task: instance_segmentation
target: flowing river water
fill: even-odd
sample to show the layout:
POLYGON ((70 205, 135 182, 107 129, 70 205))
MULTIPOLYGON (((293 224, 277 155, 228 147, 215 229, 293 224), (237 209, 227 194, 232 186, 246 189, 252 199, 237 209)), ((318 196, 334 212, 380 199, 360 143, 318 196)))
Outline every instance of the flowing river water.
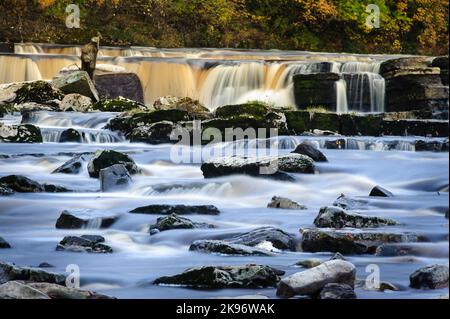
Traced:
MULTIPOLYGON (((347 137, 349 150, 322 150, 329 159, 329 163, 317 163, 318 174, 310 175, 295 174, 295 183, 243 176, 233 176, 204 180, 199 164, 174 164, 170 158, 171 145, 153 145, 130 143, 121 136, 102 128, 115 113, 57 113, 39 112, 29 120, 42 129, 44 137, 43 144, 18 144, 0 143, 0 176, 20 174, 37 181, 61 185, 76 191, 72 193, 17 194, 0 198, 0 235, 10 242, 13 248, 0 250, 0 260, 34 267, 45 261, 55 266, 52 271, 65 272, 67 265, 74 264, 79 266, 81 274, 81 287, 121 298, 203 298, 230 297, 257 294, 274 298, 277 289, 253 289, 194 290, 177 287, 154 286, 150 283, 159 276, 178 274, 189 267, 205 265, 237 265, 251 263, 266 264, 285 271, 287 275, 303 270, 293 264, 301 260, 312 258, 328 260, 333 254, 278 251, 271 257, 244 257, 215 255, 188 251, 189 245, 196 239, 217 238, 250 230, 262 226, 273 226, 294 234, 300 239, 299 228, 312 226, 321 206, 330 205, 340 194, 367 201, 358 211, 365 214, 392 218, 398 221, 399 225, 378 229, 383 231, 421 234, 427 238, 427 242, 409 244, 413 252, 405 256, 387 257, 368 255, 345 256, 357 266, 357 278, 364 280, 370 273, 365 268, 374 264, 379 267, 381 280, 395 284, 401 290, 380 292, 357 286, 356 291, 359 298, 432 298, 447 294, 449 289, 429 290, 416 290, 409 287, 409 275, 418 268, 430 264, 448 264, 449 253, 448 238, 448 220, 443 216, 448 207, 448 191, 438 192, 448 186, 449 153, 414 152, 414 137, 375 138, 371 137, 347 137), (128 189, 115 193, 101 193, 98 179, 90 178, 85 167, 79 175, 51 174, 53 170, 76 154, 89 154, 98 149, 111 149, 128 153, 142 170, 142 174, 133 176, 133 183, 128 189), (216 229, 172 230, 149 236, 148 227, 158 216, 129 214, 129 210, 150 204, 184 204, 188 205, 211 204, 217 206, 222 213, 217 216, 188 215, 191 220, 217 225, 216 229), (89 209, 98 214, 119 215, 119 220, 107 229, 60 230, 55 228, 55 222, 63 210, 72 210, 89 209), (106 238, 106 243, 114 249, 113 254, 93 254, 56 251, 55 247, 65 235, 99 234, 106 238), (286 210, 266 208, 273 195, 287 197, 307 206, 307 210, 286 210), (62 129, 73 127, 84 133, 83 143, 58 143, 58 137, 62 129), (396 195, 390 198, 368 197, 371 188, 378 184, 388 189, 396 195)), ((278 145, 280 154, 289 153, 302 140, 311 139, 322 147, 326 137, 308 137, 282 136, 270 141, 278 145)), ((17 114, 0 119, 4 124, 21 122, 21 116, 17 114)), ((252 143, 235 143, 237 147, 252 147, 252 143)), ((215 148, 230 147, 226 144, 217 144, 215 148)))

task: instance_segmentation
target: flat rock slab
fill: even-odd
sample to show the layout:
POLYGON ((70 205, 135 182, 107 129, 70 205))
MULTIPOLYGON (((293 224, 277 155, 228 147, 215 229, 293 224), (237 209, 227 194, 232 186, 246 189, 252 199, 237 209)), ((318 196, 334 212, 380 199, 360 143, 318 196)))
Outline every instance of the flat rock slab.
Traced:
POLYGON ((284 232, 283 230, 272 227, 261 227, 248 232, 233 236, 233 237, 223 239, 230 243, 243 245, 255 247, 265 242, 271 243, 274 248, 282 250, 287 250, 296 251, 296 239, 294 235, 284 232))
POLYGON ((211 253, 227 255, 246 256, 274 256, 274 254, 266 250, 238 244, 232 244, 225 241, 219 240, 197 240, 190 246, 189 250, 207 253, 211 253))
POLYGON ((146 214, 155 215, 153 214, 162 215, 169 215, 173 214, 180 215, 192 215, 196 214, 201 215, 219 215, 220 213, 219 209, 212 205, 196 205, 192 206, 182 205, 149 205, 147 206, 139 207, 130 211, 130 213, 137 214, 146 214))
POLYGON ((36 282, 42 282, 53 283, 63 285, 65 284, 66 277, 63 275, 51 272, 48 272, 38 268, 26 267, 20 267, 10 263, 0 263, 0 284, 10 281, 15 280, 20 280, 36 282))
POLYGON ((169 214, 171 215, 158 218, 156 224, 150 226, 150 234, 152 235, 158 233, 162 231, 177 229, 184 229, 205 228, 215 228, 215 226, 210 224, 204 223, 200 223, 194 222, 187 218, 181 217, 175 214, 169 214))
POLYGON ((76 236, 67 236, 63 238, 56 248, 57 251, 86 252, 89 253, 111 253, 113 252, 112 248, 102 243, 106 240, 102 236, 92 235, 84 235, 80 237, 76 236))
POLYGON ((106 228, 110 227, 113 223, 117 221, 118 217, 91 210, 84 210, 70 211, 64 210, 61 214, 56 223, 55 227, 58 229, 79 229, 84 228, 93 229, 106 228))

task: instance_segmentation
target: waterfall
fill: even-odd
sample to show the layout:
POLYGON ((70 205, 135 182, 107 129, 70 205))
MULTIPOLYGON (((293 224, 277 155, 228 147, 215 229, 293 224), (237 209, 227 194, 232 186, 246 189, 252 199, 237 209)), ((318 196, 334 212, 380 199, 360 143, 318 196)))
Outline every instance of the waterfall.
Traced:
POLYGON ((341 79, 335 83, 336 89, 336 112, 339 113, 348 113, 347 89, 346 81, 342 79, 341 79))

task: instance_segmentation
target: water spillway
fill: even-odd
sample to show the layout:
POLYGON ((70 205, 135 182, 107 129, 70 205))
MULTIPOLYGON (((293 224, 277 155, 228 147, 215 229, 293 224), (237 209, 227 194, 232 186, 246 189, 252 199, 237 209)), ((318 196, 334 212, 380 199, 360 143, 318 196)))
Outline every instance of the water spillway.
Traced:
MULTIPOLYGON (((382 112, 384 108, 384 80, 379 74, 379 63, 390 56, 319 53, 292 51, 250 51, 215 49, 164 49, 132 47, 128 48, 118 48, 102 47, 99 53, 99 63, 111 64, 123 67, 127 70, 138 75, 143 85, 146 103, 151 104, 159 97, 169 95, 183 97, 187 96, 196 99, 212 110, 220 106, 257 100, 281 107, 296 105, 293 92, 293 75, 298 74, 307 74, 323 72, 332 72, 340 74, 343 79, 336 84, 337 105, 336 112, 382 112)), ((80 47, 69 46, 28 44, 17 44, 15 49, 16 53, 0 55, 0 84, 21 81, 48 80, 54 77, 62 68, 79 64, 80 47)))

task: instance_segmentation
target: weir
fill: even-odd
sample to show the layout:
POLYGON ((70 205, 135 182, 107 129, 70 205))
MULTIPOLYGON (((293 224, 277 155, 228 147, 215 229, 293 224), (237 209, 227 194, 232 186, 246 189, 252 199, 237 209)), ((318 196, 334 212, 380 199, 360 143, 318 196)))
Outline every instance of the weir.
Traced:
MULTIPOLYGON (((320 53, 293 51, 252 51, 201 49, 120 48, 102 47, 99 53, 99 63, 111 64, 123 67, 128 71, 138 74, 143 86, 146 104, 151 104, 159 97, 169 95, 197 99, 211 110, 223 105, 243 103, 256 100, 263 101, 278 107, 290 107, 295 105, 293 93, 293 75, 326 72, 340 73, 342 79, 336 83, 336 92, 337 100, 336 111, 342 113, 351 111, 360 112, 384 112, 385 81, 379 74, 380 62, 389 57, 363 55, 320 53)), ((0 83, 40 80, 50 80, 64 67, 79 65, 80 46, 25 44, 15 44, 15 54, 0 54, 0 83)))

